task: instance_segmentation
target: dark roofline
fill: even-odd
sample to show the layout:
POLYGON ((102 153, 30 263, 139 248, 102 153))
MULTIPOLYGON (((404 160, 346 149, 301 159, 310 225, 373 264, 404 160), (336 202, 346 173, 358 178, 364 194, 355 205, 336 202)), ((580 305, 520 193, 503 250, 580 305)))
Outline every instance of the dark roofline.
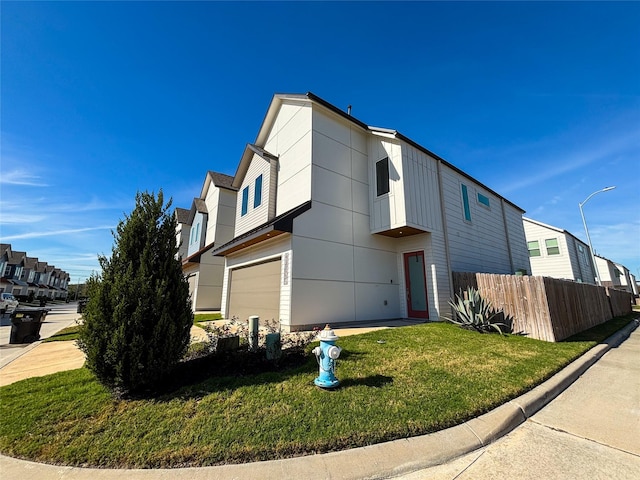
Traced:
POLYGON ((236 251, 271 238, 271 232, 275 233, 274 237, 283 233, 292 233, 293 229, 293 220, 297 217, 311 208, 311 200, 304 203, 276 217, 270 221, 255 228, 237 237, 214 250, 211 255, 218 256, 225 256, 236 251))
MULTIPOLYGON (((309 91, 305 96, 364 129, 370 131, 390 134, 420 150, 430 156, 439 161, 459 174, 479 185, 487 191, 500 198, 510 205, 516 208, 524 213, 526 211, 482 183, 476 179, 431 151, 402 134, 396 130, 370 126, 352 116, 335 106, 309 91)), ((292 94, 288 96, 294 97, 292 94)))

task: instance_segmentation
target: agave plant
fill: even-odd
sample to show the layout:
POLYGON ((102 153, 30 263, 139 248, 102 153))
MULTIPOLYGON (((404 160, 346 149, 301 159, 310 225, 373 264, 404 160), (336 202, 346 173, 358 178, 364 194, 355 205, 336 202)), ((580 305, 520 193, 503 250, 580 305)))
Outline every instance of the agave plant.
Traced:
POLYGON ((491 322, 498 314, 488 300, 482 298, 478 290, 472 287, 468 287, 464 293, 460 289, 460 294, 456 294, 455 300, 447 302, 453 307, 455 315, 453 318, 444 316, 445 319, 464 328, 475 330, 482 333, 494 330, 503 335, 502 327, 508 329, 508 325, 498 322, 491 322))

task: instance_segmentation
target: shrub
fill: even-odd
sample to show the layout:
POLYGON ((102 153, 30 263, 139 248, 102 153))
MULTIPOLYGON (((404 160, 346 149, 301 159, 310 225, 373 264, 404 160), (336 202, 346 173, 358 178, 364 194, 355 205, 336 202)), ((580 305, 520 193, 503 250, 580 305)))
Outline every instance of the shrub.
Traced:
POLYGON ((111 258, 99 256, 102 273, 91 277, 86 284, 89 298, 83 314, 84 323, 80 330, 78 344, 87 356, 87 366, 105 386, 118 396, 153 391, 187 351, 193 318, 190 305, 189 288, 176 255, 178 248, 175 241, 175 217, 168 213, 171 201, 164 207, 162 190, 157 197, 152 193, 137 193, 136 205, 132 213, 119 223, 115 232, 111 258))
POLYGON ((460 294, 456 296, 455 300, 447 302, 453 307, 455 317, 450 317, 442 316, 448 321, 467 329, 475 330, 481 333, 488 332, 494 330, 502 334, 502 328, 506 329, 510 328, 506 324, 492 321, 498 314, 492 306, 490 302, 482 297, 477 289, 469 286, 464 293, 460 289, 460 294))

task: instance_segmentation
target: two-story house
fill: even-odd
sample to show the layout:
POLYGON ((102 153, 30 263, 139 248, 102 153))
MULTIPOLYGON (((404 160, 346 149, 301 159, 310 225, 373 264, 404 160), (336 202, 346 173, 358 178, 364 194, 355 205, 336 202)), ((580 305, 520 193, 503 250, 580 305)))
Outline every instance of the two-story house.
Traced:
POLYGON ((2 244, 2 252, 4 268, 0 282, 0 286, 3 292, 7 292, 17 296, 21 295, 22 289, 27 286, 26 281, 22 280, 25 260, 26 256, 26 252, 16 251, 12 250, 11 245, 7 244, 2 244))
POLYGON ((182 261, 183 271, 189 282, 193 311, 212 310, 220 310, 224 268, 224 259, 208 254, 213 249, 233 239, 237 189, 232 186, 233 178, 224 174, 208 171, 200 195, 194 199, 190 210, 177 208, 175 212, 177 221, 176 240, 179 246, 179 255, 182 261))
POLYGON ((371 127, 309 92, 302 95, 274 95, 255 141, 244 150, 231 185, 238 190, 233 239, 207 254, 225 257, 221 312, 227 318, 257 315, 264 319, 279 319, 284 330, 297 330, 311 326, 401 318, 436 319, 451 310, 447 302, 453 296, 452 271, 467 271, 510 274, 531 271, 522 220, 523 210, 448 162, 395 130, 371 127))
POLYGON ((589 246, 568 231, 529 218, 523 217, 524 228, 530 259, 532 274, 538 276, 545 276, 554 278, 570 280, 592 284, 596 284, 595 272, 589 246))

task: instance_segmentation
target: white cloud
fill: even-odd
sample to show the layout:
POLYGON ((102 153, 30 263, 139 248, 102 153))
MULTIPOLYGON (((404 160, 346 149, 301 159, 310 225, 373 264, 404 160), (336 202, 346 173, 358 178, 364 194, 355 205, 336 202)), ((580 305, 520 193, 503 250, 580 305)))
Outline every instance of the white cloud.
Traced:
POLYGON ((41 177, 32 174, 20 169, 3 172, 0 178, 0 184, 24 186, 41 187, 46 187, 50 185, 41 181, 41 177))
POLYGON ((45 237, 59 236, 85 232, 99 230, 105 230, 107 229, 112 230, 116 228, 113 226, 100 226, 96 227, 92 227, 72 229, 59 230, 53 231, 31 232, 24 233, 20 234, 16 234, 8 236, 2 238, 2 241, 11 241, 15 240, 36 238, 45 237))

